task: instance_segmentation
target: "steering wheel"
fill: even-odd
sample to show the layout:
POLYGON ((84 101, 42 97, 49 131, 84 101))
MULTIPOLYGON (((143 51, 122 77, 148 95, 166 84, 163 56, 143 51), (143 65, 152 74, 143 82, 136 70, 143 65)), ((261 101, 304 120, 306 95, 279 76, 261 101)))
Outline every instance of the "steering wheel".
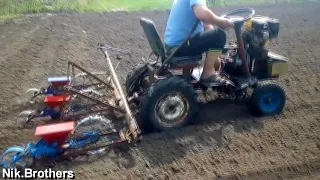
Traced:
POLYGON ((255 15, 255 10, 251 8, 240 8, 238 9, 232 10, 226 13, 221 15, 220 17, 228 19, 233 23, 240 23, 246 21, 251 18, 255 15), (249 12, 249 15, 245 16, 240 16, 240 14, 248 14, 249 12))

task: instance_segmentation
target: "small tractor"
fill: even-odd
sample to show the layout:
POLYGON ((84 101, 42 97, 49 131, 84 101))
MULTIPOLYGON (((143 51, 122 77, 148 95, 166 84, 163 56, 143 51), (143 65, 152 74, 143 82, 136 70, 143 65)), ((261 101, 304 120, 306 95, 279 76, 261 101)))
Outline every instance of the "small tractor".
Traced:
POLYGON ((190 123, 196 119, 198 108, 197 89, 201 92, 207 92, 210 88, 214 91, 240 99, 246 100, 255 114, 262 115, 271 115, 281 113, 285 105, 286 96, 284 90, 279 84, 272 80, 287 72, 288 68, 288 64, 286 58, 269 51, 268 46, 270 40, 277 38, 280 26, 278 19, 255 15, 255 10, 251 8, 239 8, 226 13, 221 16, 230 19, 233 23, 237 42, 230 42, 226 44, 221 57, 222 66, 221 74, 228 79, 228 83, 211 87, 204 87, 199 83, 202 67, 200 62, 203 58, 202 55, 191 57, 178 57, 174 54, 192 37, 192 31, 186 40, 177 48, 171 53, 167 51, 156 29, 155 25, 150 19, 144 18, 140 18, 140 23, 144 31, 152 50, 148 60, 134 66, 127 76, 125 84, 128 97, 137 94, 135 102, 140 109, 141 128, 145 131, 163 131, 170 130, 182 127, 190 123), (250 89, 252 93, 249 98, 248 96, 250 89), (156 58, 151 59, 153 54, 156 58))

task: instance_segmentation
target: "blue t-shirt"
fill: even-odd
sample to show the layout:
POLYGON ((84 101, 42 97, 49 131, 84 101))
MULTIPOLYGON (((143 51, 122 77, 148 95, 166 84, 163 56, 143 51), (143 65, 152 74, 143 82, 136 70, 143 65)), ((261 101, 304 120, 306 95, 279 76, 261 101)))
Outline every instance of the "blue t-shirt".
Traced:
MULTIPOLYGON (((169 17, 166 28, 164 38, 165 44, 171 47, 173 46, 180 45, 188 36, 193 27, 197 20, 197 19, 193 10, 193 6, 198 4, 206 6, 206 0, 174 0, 169 17)), ((203 31, 204 30, 202 21, 198 26, 194 33, 198 33, 203 31)))

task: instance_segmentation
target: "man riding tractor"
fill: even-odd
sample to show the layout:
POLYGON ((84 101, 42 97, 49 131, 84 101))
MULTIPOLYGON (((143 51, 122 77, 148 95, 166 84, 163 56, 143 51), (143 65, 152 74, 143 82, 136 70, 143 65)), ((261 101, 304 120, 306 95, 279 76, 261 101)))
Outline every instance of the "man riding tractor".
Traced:
POLYGON ((206 0, 175 0, 172 6, 164 36, 164 42, 162 41, 152 20, 142 17, 140 23, 151 48, 152 52, 147 60, 135 65, 128 73, 125 84, 128 97, 135 95, 135 102, 139 109, 140 123, 145 131, 165 131, 179 128, 191 123, 195 120, 198 112, 198 92, 206 93, 210 89, 229 98, 247 101, 252 111, 260 115, 278 114, 282 111, 285 103, 285 92, 281 86, 270 80, 278 77, 287 71, 287 61, 285 57, 271 55, 267 47, 268 42, 278 36, 279 28, 278 20, 262 16, 255 17, 255 10, 251 8, 241 8, 230 11, 219 16, 215 15, 206 5, 206 0), (236 42, 231 41, 226 45, 226 34, 223 29, 232 28, 236 36, 236 42), (203 68, 200 62, 205 51, 206 58, 203 68), (153 54, 156 59, 151 58, 153 54))
MULTIPOLYGON (((199 82, 206 87, 218 86, 226 84, 228 80, 219 75, 220 67, 220 62, 219 57, 221 54, 226 42, 226 35, 223 29, 233 27, 233 23, 229 20, 215 15, 206 5, 206 0, 174 0, 166 27, 164 40, 167 51, 170 52, 174 51, 179 45, 181 45, 188 36, 190 32, 194 34, 189 41, 176 52, 175 56, 195 56, 206 52, 206 58, 200 80, 199 82), (198 20, 201 21, 193 32, 191 32, 194 25, 198 20), (219 27, 214 27, 215 25, 219 27)), ((249 72, 247 74, 247 80, 249 84, 253 83, 254 79, 250 77, 249 72)))

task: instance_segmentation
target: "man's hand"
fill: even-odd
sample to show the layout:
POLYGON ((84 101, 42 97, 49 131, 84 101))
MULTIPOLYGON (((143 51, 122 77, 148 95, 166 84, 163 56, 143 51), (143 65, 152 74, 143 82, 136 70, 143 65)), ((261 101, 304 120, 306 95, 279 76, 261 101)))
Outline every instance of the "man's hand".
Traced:
POLYGON ((229 19, 221 18, 220 22, 218 24, 219 27, 223 29, 230 28, 234 26, 234 25, 229 19))

